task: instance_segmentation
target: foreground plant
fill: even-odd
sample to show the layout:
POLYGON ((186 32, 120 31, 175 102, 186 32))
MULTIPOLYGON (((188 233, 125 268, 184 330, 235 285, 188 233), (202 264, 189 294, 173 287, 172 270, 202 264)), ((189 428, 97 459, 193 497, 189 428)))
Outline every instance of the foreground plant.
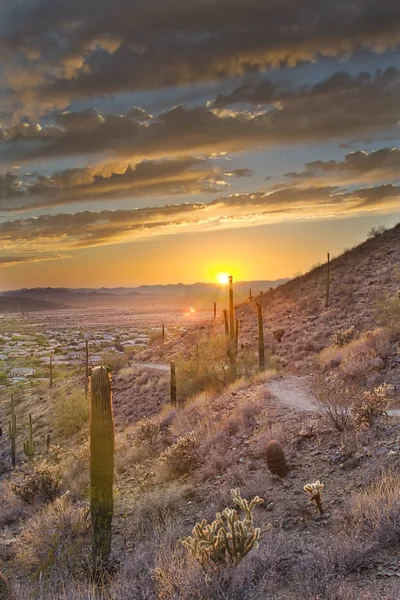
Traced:
POLYGON ((324 488, 324 484, 318 480, 315 482, 310 484, 306 484, 303 489, 311 495, 310 502, 315 502, 316 507, 320 514, 323 514, 322 497, 322 492, 324 488))
POLYGON ((361 398, 352 409, 351 412, 353 419, 355 425, 359 427, 371 427, 379 417, 385 416, 388 417, 387 411, 390 403, 390 396, 394 390, 394 386, 385 383, 371 390, 364 391, 361 398))
POLYGON ((188 550, 190 554, 204 566, 212 566, 225 565, 230 563, 237 564, 249 553, 252 548, 257 548, 262 530, 253 526, 253 516, 252 512, 255 506, 263 503, 263 499, 257 496, 253 498, 250 502, 240 497, 240 489, 231 489, 232 500, 245 515, 242 519, 236 509, 227 508, 221 513, 217 513, 214 521, 208 525, 206 520, 196 524, 191 535, 181 542, 188 550))
POLYGON ((114 426, 112 408, 112 387, 110 373, 104 366, 93 368, 91 376, 90 444, 90 480, 91 502, 90 506, 93 531, 93 544, 92 551, 93 565, 95 570, 101 569, 108 558, 111 550, 111 532, 113 511, 114 439, 114 426))

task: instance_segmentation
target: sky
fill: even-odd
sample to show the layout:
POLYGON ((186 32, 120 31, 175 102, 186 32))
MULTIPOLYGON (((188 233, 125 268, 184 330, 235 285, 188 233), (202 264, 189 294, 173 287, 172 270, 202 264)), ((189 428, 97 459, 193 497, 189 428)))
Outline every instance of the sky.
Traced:
POLYGON ((400 219, 400 5, 398 0, 153 0, 68 0, 9 0, 0 4, 0 289, 43 286, 92 287, 206 281, 215 281, 218 273, 228 272, 240 280, 287 278, 302 272, 363 241, 372 227, 395 225, 400 219))

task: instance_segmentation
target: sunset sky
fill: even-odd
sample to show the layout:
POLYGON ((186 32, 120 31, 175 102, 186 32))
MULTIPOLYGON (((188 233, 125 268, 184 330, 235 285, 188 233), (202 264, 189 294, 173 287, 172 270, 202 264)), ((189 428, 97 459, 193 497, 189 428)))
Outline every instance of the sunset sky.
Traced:
POLYGON ((0 289, 39 286, 91 287, 205 281, 215 281, 218 272, 231 272, 236 279, 273 279, 307 271, 311 266, 362 241, 373 226, 396 224, 400 219, 400 6, 399 0, 193 0, 3 0, 0 9, 0 289))

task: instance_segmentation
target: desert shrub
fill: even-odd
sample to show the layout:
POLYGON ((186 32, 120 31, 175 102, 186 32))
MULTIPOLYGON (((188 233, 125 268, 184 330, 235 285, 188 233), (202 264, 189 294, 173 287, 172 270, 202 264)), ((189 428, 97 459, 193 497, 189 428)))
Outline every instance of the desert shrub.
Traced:
POLYGON ((156 531, 159 532, 165 529, 174 519, 180 516, 183 501, 193 494, 193 488, 188 485, 183 485, 176 482, 172 482, 167 486, 159 487, 149 491, 140 491, 134 505, 132 523, 134 537, 146 538, 151 535, 156 531))
POLYGON ((189 398, 202 391, 210 389, 221 390, 228 382, 228 362, 226 354, 225 336, 220 335, 212 337, 200 337, 197 342, 198 346, 198 351, 195 356, 189 358, 182 356, 176 359, 177 386, 178 402, 183 403, 189 398))
POLYGON ((245 513, 241 520, 237 509, 225 508, 222 513, 217 513, 214 521, 208 524, 206 520, 196 524, 193 530, 192 535, 184 539, 182 543, 192 556, 204 566, 215 566, 230 563, 236 564, 242 560, 253 547, 257 549, 261 533, 260 528, 255 528, 253 524, 253 516, 252 512, 255 506, 263 503, 263 499, 256 496, 250 502, 240 497, 240 489, 232 489, 231 493, 234 504, 245 513))
POLYGON ((77 446, 79 447, 64 452, 62 456, 63 484, 63 488, 69 492, 72 500, 79 500, 88 495, 89 487, 89 445, 87 441, 77 446))
POLYGON ((351 410, 354 403, 354 392, 350 391, 348 385, 341 379, 334 378, 315 377, 313 381, 313 389, 314 393, 313 400, 314 404, 320 409, 338 431, 342 431, 352 426, 352 417, 351 410))
POLYGON ((395 332, 400 332, 400 294, 399 292, 393 296, 388 294, 379 299, 376 303, 375 308, 375 317, 378 324, 386 327, 395 332))
POLYGON ((279 343, 281 342, 285 333, 285 329, 281 328, 279 328, 272 331, 273 338, 279 343))
POLYGON ((51 502, 56 498, 60 491, 62 480, 62 472, 60 464, 54 463, 53 464, 42 458, 40 461, 32 466, 28 465, 24 469, 15 471, 10 482, 10 487, 17 497, 27 503, 32 504, 38 496, 45 502, 51 502))
POLYGON ((153 444, 157 438, 160 431, 160 425, 159 421, 145 417, 140 421, 138 422, 136 434, 137 438, 141 441, 149 444, 153 444))
POLYGON ((349 343, 356 337, 357 333, 353 325, 349 328, 340 330, 334 333, 331 338, 331 342, 333 345, 341 348, 342 347, 349 343))
POLYGON ((387 412, 390 402, 390 397, 394 390, 394 386, 385 383, 371 390, 367 390, 363 392, 360 398, 354 405, 351 410, 352 417, 356 426, 360 426, 364 425, 368 426, 372 426, 378 418, 384 415, 387 417, 387 412))
POLYGON ((387 331, 379 328, 367 332, 360 337, 352 341, 341 348, 337 347, 330 347, 325 349, 320 353, 319 360, 324 367, 330 366, 331 367, 338 366, 340 370, 345 377, 357 379, 364 378, 372 371, 376 370, 382 366, 390 351, 390 336, 387 331))
POLYGON ((87 425, 89 417, 89 402, 87 397, 83 392, 75 391, 70 394, 62 393, 55 403, 54 409, 55 427, 63 436, 69 436, 79 432, 87 425))
POLYGON ((24 505, 21 500, 16 498, 15 495, 10 488, 9 482, 3 480, 0 484, 0 495, 1 499, 0 506, 0 527, 1 529, 17 521, 20 517, 24 509, 24 505))
POLYGON ((368 240, 369 239, 372 239, 377 237, 384 233, 386 230, 387 232, 387 227, 383 225, 378 225, 380 226, 375 226, 370 229, 367 235, 368 240))
POLYGON ((393 468, 382 472, 362 490, 352 495, 348 501, 345 523, 350 525, 355 534, 367 538, 371 538, 385 545, 400 542, 400 481, 397 470, 393 468))
POLYGON ((196 438, 193 432, 181 438, 174 444, 165 450, 160 456, 160 461, 166 470, 168 475, 172 476, 179 476, 192 473, 198 465, 199 461, 196 438))
POLYGON ((55 571, 61 575, 76 575, 85 571, 87 564, 88 552, 90 541, 90 523, 88 517, 88 510, 72 504, 66 494, 45 507, 25 522, 24 527, 16 543, 16 562, 19 569, 24 574, 35 577, 45 576, 55 571))

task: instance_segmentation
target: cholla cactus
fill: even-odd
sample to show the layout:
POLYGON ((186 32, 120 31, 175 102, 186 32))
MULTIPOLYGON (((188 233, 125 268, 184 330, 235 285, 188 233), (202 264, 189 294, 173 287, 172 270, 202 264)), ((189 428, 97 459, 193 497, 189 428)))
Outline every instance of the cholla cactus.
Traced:
POLYGON ((331 340, 332 344, 338 347, 342 347, 346 345, 352 341, 356 337, 357 333, 353 324, 350 328, 341 330, 338 331, 331 336, 331 340))
POLYGON ((394 389, 394 386, 384 383, 370 391, 368 390, 363 392, 361 399, 351 410, 354 422, 356 426, 363 426, 368 427, 372 426, 377 418, 383 416, 388 416, 387 412, 390 402, 389 398, 394 389))
POLYGON ((160 459, 165 465, 170 474, 174 476, 185 475, 194 471, 198 464, 199 460, 197 449, 197 443, 195 437, 194 432, 190 432, 189 434, 183 437, 179 438, 177 442, 168 448, 160 455, 160 459))
POLYGON ((214 521, 208 525, 206 520, 196 524, 191 535, 181 542, 195 558, 204 566, 216 566, 231 563, 236 564, 242 560, 252 548, 257 548, 261 533, 260 528, 253 527, 253 518, 252 511, 255 506, 263 503, 263 499, 257 496, 250 501, 241 498, 239 489, 232 489, 231 494, 234 502, 245 514, 242 520, 239 515, 237 510, 229 508, 224 509, 223 513, 217 513, 214 521))
POLYGON ((303 489, 311 495, 310 502, 316 502, 316 507, 320 514, 323 514, 322 499, 322 491, 325 485, 318 480, 316 482, 309 484, 305 485, 303 489))

